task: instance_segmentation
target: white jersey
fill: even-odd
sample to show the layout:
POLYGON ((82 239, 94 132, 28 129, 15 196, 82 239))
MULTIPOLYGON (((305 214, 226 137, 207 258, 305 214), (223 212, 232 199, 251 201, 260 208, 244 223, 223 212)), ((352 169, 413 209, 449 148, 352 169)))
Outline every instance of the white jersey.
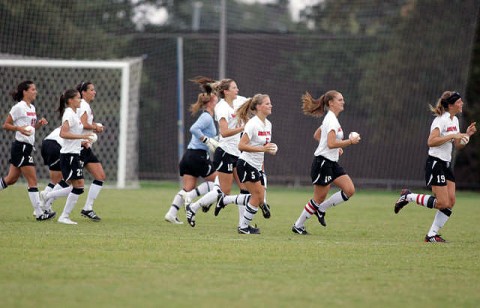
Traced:
MULTIPOLYGON (((439 129, 441 137, 446 136, 452 134, 456 134, 460 132, 459 127, 459 122, 457 116, 450 117, 450 112, 446 112, 440 116, 436 117, 431 125, 430 132, 437 128, 439 129)), ((453 140, 445 143, 441 145, 429 148, 428 154, 439 159, 443 161, 450 162, 451 160, 453 145, 453 140)))
MULTIPOLYGON (((67 107, 64 112, 62 119, 62 126, 65 121, 68 121, 70 132, 74 134, 82 134, 83 130, 83 126, 81 122, 80 118, 77 113, 75 113, 71 107, 67 107)), ((81 149, 81 145, 82 139, 63 139, 63 144, 60 153, 80 154, 81 149)))
POLYGON ((343 140, 344 134, 339 122, 337 118, 333 112, 329 110, 325 116, 321 126, 321 136, 318 147, 315 151, 314 156, 323 156, 329 160, 337 162, 339 159, 339 149, 337 148, 330 149, 327 144, 327 137, 329 132, 335 131, 337 141, 338 140, 343 140))
MULTIPOLYGON (((25 101, 22 100, 13 106, 10 111, 10 114, 13 120, 13 125, 17 126, 21 126, 21 127, 29 125, 34 127, 37 121, 36 110, 33 104, 28 105, 25 101)), ((19 131, 16 131, 15 136, 15 140, 33 145, 34 145, 35 139, 35 128, 30 136, 26 136, 19 131)))
POLYGON ((61 127, 58 127, 54 129, 50 134, 46 136, 44 140, 51 140, 55 141, 62 146, 63 144, 64 139, 60 137, 60 133, 61 127))
MULTIPOLYGON (((93 125, 93 119, 94 117, 93 112, 90 106, 90 104, 83 99, 81 99, 80 107, 77 109, 77 113, 80 119, 82 117, 85 112, 87 115, 87 123, 91 125, 92 123, 93 125)), ((90 132, 93 130, 90 130, 84 129, 83 134, 85 134, 90 132)))
MULTIPOLYGON (((244 134, 247 134, 250 140, 249 144, 252 146, 263 146, 271 141, 272 135, 272 123, 268 120, 266 118, 264 123, 256 115, 247 122, 244 128, 244 134)), ((242 151, 239 158, 245 161, 252 166, 261 172, 264 159, 264 152, 250 152, 242 151)))
MULTIPOLYGON (((246 100, 243 96, 238 96, 233 102, 233 108, 222 98, 216 105, 214 110, 215 112, 215 119, 218 123, 223 117, 227 122, 229 129, 234 129, 238 127, 238 122, 236 118, 235 112, 246 100)), ((226 152, 237 157, 240 155, 240 151, 238 149, 238 144, 240 140, 240 133, 227 137, 219 136, 219 146, 226 152)))

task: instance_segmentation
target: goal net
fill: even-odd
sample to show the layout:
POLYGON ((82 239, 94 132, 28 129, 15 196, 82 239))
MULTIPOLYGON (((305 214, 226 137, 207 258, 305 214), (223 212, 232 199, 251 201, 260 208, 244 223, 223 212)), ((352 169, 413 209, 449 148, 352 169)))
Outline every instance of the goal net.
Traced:
MULTIPOLYGON (((93 145, 95 153, 101 161, 107 176, 107 181, 119 188, 134 187, 138 186, 138 134, 137 121, 139 106, 139 93, 142 65, 142 58, 133 58, 117 61, 78 61, 56 60, 22 59, 0 59, 0 95, 3 101, 0 105, 0 113, 4 120, 15 103, 8 94, 16 88, 17 84, 24 80, 32 80, 36 85, 38 93, 35 103, 38 118, 44 117, 50 122, 44 128, 37 130, 34 156, 37 168, 37 176, 40 181, 49 178, 48 169, 43 163, 40 153, 41 142, 53 129, 61 124, 61 120, 57 110, 61 93, 68 88, 73 88, 82 81, 91 81, 95 86, 97 95, 92 105, 95 121, 104 124, 105 131, 99 135, 99 140, 93 145)), ((0 157, 1 174, 6 174, 9 163, 10 149, 13 133, 5 130, 1 130, 0 157)), ((86 180, 91 175, 86 174, 86 180)))

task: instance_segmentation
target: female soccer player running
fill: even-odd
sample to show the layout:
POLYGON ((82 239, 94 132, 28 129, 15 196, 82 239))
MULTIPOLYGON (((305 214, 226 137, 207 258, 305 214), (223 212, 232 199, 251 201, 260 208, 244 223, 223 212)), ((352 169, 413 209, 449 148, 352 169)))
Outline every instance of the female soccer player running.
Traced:
POLYGON ((8 173, 5 177, 0 178, 0 190, 6 189, 10 185, 15 184, 21 175, 26 179, 28 187, 28 193, 35 215, 37 221, 47 220, 52 218, 57 214, 54 212, 45 212, 41 207, 39 192, 37 185, 37 179, 34 159, 32 153, 35 141, 35 130, 49 123, 44 117, 37 121, 36 109, 33 103, 37 95, 37 90, 35 84, 31 81, 23 81, 17 86, 17 90, 11 93, 13 99, 17 102, 11 109, 3 125, 4 130, 15 131, 15 139, 12 144, 11 151, 10 165, 8 173))
POLYGON ((438 100, 435 107, 430 106, 432 113, 436 116, 430 128, 430 134, 427 141, 429 147, 428 156, 425 169, 425 176, 426 186, 432 190, 433 196, 429 195, 412 193, 409 189, 403 189, 399 198, 395 204, 394 211, 396 214, 406 205, 410 202, 415 202, 419 205, 432 209, 437 209, 433 222, 429 230, 424 239, 425 242, 446 242, 438 232, 445 224, 451 215, 453 206, 455 205, 455 180, 451 163, 453 145, 457 149, 461 149, 468 143, 469 139, 477 130, 475 126, 475 122, 470 124, 465 133, 460 133, 459 121, 455 114, 462 113, 463 102, 459 93, 452 91, 445 91, 438 100))
MULTIPOLYGON (((182 158, 179 164, 179 170, 183 183, 183 189, 177 193, 173 200, 171 207, 164 217, 166 221, 176 224, 182 224, 177 215, 178 210, 183 203, 196 197, 202 195, 211 202, 215 202, 219 193, 213 182, 217 175, 210 157, 210 152, 214 152, 218 144, 214 138, 217 133, 213 117, 214 113, 214 109, 218 101, 217 97, 213 91, 213 85, 209 82, 204 83, 200 83, 203 92, 199 94, 196 102, 190 106, 192 117, 201 110, 202 112, 190 129, 192 137, 182 158), (198 177, 202 177, 207 181, 196 187, 197 181, 198 177)), ((191 224, 195 224, 194 220, 190 214, 191 224)), ((194 208, 195 212, 201 205, 194 208)))
POLYGON ((60 133, 61 127, 56 127, 42 142, 41 153, 44 163, 49 169, 50 182, 40 194, 40 199, 42 203, 42 206, 46 212, 52 211, 52 202, 59 197, 66 196, 71 192, 72 186, 69 185, 63 180, 60 163, 60 153, 63 142, 63 138, 60 137, 60 133))
POLYGON ((315 155, 311 169, 311 175, 314 192, 313 198, 305 206, 302 212, 292 228, 292 232, 304 235, 308 234, 304 225, 306 220, 315 214, 322 225, 326 227, 325 218, 325 213, 327 209, 346 201, 355 193, 354 185, 351 179, 344 170, 338 163, 339 157, 343 152, 343 148, 354 144, 358 144, 360 140, 360 135, 343 140, 344 134, 338 119, 339 114, 344 110, 345 101, 341 93, 334 90, 330 90, 324 94, 318 99, 313 99, 311 95, 307 92, 302 96, 303 110, 306 115, 317 117, 323 116, 327 110, 327 112, 320 127, 314 132, 314 138, 320 142, 314 154, 315 155), (332 182, 341 189, 326 200, 325 200, 331 186, 332 182))
POLYGON ((270 122, 267 118, 272 112, 272 105, 269 96, 264 94, 257 94, 252 98, 248 99, 236 112, 238 118, 245 123, 244 132, 237 147, 241 152, 237 163, 237 171, 240 182, 245 185, 251 196, 245 208, 243 216, 238 227, 238 233, 243 234, 260 234, 260 229, 251 226, 251 222, 258 210, 259 206, 263 204, 265 191, 261 183, 262 177, 262 169, 264 162, 264 152, 275 155, 278 149, 276 145, 270 142, 272 138, 272 126, 270 122))
POLYGON ((83 163, 80 158, 81 146, 82 140, 89 140, 91 133, 83 133, 83 126, 77 112, 80 107, 81 101, 80 93, 75 89, 69 89, 64 92, 60 98, 58 111, 62 118, 62 123, 60 133, 60 137, 64 139, 60 153, 60 162, 63 179, 74 187, 68 195, 64 209, 57 222, 72 225, 78 224, 70 219, 70 214, 78 200, 79 196, 83 193, 84 189, 83 167, 83 163))
MULTIPOLYGON (((217 197, 215 211, 215 216, 217 216, 220 210, 228 203, 237 203, 239 212, 239 220, 243 215, 244 203, 249 197, 249 193, 246 189, 245 185, 240 182, 236 170, 236 165, 240 152, 238 149, 238 143, 240 139, 240 135, 243 130, 243 123, 237 121, 235 114, 236 110, 244 103, 246 99, 238 95, 239 90, 235 81, 231 79, 224 79, 219 81, 215 81, 210 78, 204 77, 198 77, 194 80, 198 83, 215 82, 215 92, 219 95, 220 99, 215 108, 215 119, 217 120, 220 134, 219 145, 214 154, 214 165, 218 175, 217 181, 221 192, 217 197), (230 194, 234 178, 242 193, 238 196, 225 196, 230 194), (226 201, 226 199, 230 197, 231 200, 224 202, 224 196, 226 201)), ((211 203, 207 196, 205 196, 196 202, 191 204, 190 211, 187 211, 187 220, 192 227, 195 225, 195 209, 202 205, 207 212, 211 203)))
MULTIPOLYGON (((81 211, 81 215, 93 221, 100 221, 101 219, 95 212, 93 209, 93 205, 101 190, 106 177, 103 167, 101 163, 92 150, 92 143, 82 145, 81 158, 84 164, 84 168, 93 176, 94 180, 90 187, 84 207, 81 211)), ((83 126, 83 134, 88 134, 93 132, 97 133, 101 133, 105 130, 102 124, 94 122, 94 115, 90 105, 94 100, 96 96, 96 92, 94 84, 88 81, 80 83, 77 87, 78 92, 81 94, 81 104, 77 111, 83 126)))

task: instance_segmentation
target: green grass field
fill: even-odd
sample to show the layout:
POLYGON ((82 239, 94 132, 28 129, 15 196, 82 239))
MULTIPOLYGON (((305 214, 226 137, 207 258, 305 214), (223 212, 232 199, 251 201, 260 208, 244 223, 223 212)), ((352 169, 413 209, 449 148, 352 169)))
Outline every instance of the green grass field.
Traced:
MULTIPOLYGON (((294 235, 290 229, 311 194, 311 188, 296 189, 281 187, 269 188, 268 195, 273 217, 266 221, 259 212, 254 221, 261 229, 262 235, 239 235, 236 231, 238 210, 230 205, 215 218, 212 212, 197 214, 197 225, 194 229, 187 224, 183 210, 179 216, 185 225, 171 225, 162 219, 178 187, 178 183, 147 183, 137 190, 104 189, 94 207, 103 220, 99 223, 90 222, 78 215, 87 194, 82 195, 71 218, 80 223, 76 226, 62 225, 54 221, 38 222, 34 220, 24 184, 18 184, 0 192, 1 215, 0 222, 0 292, 4 307, 233 307, 478 307, 480 303, 480 243, 478 223, 480 215, 479 193, 458 192, 454 213, 442 232, 449 244, 426 244, 423 239, 433 220, 434 211, 410 204, 398 215, 393 214, 393 204, 397 197, 397 192, 359 191, 349 202, 331 209, 326 217, 328 227, 320 226, 315 217, 307 221, 308 236, 294 235)), ((53 204, 59 215, 65 200, 53 204)))

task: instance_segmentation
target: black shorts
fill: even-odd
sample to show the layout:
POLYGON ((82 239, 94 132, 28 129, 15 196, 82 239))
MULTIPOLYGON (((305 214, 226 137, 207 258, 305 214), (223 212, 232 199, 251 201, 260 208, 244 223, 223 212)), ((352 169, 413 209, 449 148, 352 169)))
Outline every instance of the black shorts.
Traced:
POLYGON ((250 182, 256 182, 261 181, 261 184, 264 185, 263 177, 263 173, 245 161, 241 159, 238 159, 237 166, 237 173, 239 177, 241 183, 250 182))
POLYGON ((214 161, 213 163, 216 170, 223 173, 231 174, 233 173, 233 169, 237 166, 238 157, 230 154, 226 152, 221 148, 219 147, 218 146, 214 154, 214 161))
POLYGON ((82 179, 84 178, 83 173, 83 167, 84 165, 80 158, 80 154, 66 154, 60 153, 60 162, 62 173, 63 179, 66 181, 73 180, 82 179))
POLYGON ((322 156, 316 156, 313 161, 311 168, 311 174, 312 184, 316 185, 325 186, 330 184, 337 178, 341 176, 346 174, 343 168, 336 162, 327 159, 322 156))
POLYGON ((48 140, 43 140, 41 148, 41 154, 45 165, 49 167, 49 170, 54 171, 61 171, 60 160, 60 155, 61 145, 57 142, 55 140, 51 140, 47 139, 48 140))
POLYGON ((86 165, 89 163, 100 163, 99 159, 96 157, 91 148, 86 148, 82 147, 80 155, 80 159, 81 159, 84 165, 86 165))
POLYGON ((25 166, 34 166, 35 164, 34 159, 32 153, 34 147, 30 144, 26 143, 15 140, 12 144, 11 149, 11 157, 9 161, 11 164, 18 168, 25 166))
POLYGON ((426 163, 425 170, 425 177, 426 185, 429 189, 432 186, 446 186, 448 181, 455 182, 453 171, 450 163, 431 156, 428 156, 426 163))
POLYGON ((207 177, 212 174, 215 170, 213 164, 207 151, 198 149, 187 149, 181 160, 179 164, 179 168, 180 176, 187 174, 196 177, 207 177))

